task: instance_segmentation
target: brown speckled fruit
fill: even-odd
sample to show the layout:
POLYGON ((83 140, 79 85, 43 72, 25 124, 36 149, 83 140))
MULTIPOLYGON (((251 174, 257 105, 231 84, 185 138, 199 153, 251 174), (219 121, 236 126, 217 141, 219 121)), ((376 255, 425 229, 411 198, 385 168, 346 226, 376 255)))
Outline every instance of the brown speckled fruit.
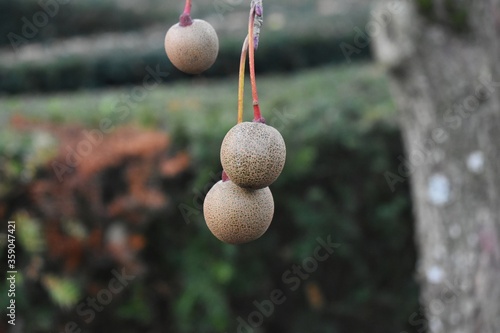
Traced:
POLYGON ((198 74, 210 68, 214 63, 218 55, 219 43, 216 32, 212 26, 206 21, 198 19, 193 19, 191 25, 186 26, 182 26, 178 23, 171 27, 167 32, 165 38, 165 49, 168 57, 174 66, 185 73, 192 74, 198 74))
POLYGON ((266 187, 273 183, 278 177, 282 171, 285 163, 286 155, 286 147, 282 136, 275 128, 259 122, 243 122, 233 127, 226 135, 222 143, 220 156, 223 168, 231 180, 239 186, 246 188, 258 189, 266 187))
POLYGON ((266 188, 255 190, 245 189, 238 186, 230 181, 220 181, 213 186, 206 196, 204 203, 204 215, 206 223, 211 232, 221 241, 231 244, 240 244, 252 241, 260 237, 268 228, 272 220, 274 212, 274 202, 270 189, 266 188))

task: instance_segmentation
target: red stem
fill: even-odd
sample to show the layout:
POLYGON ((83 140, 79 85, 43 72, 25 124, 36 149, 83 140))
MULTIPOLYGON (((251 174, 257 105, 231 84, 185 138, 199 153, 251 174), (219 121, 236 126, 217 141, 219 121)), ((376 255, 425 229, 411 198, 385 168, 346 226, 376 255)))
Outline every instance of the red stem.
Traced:
POLYGON ((184 11, 184 14, 190 15, 191 13, 192 1, 190 0, 186 0, 184 11))
POLYGON ((228 181, 229 180, 230 180, 228 176, 224 170, 223 169, 222 174, 221 180, 224 182, 228 181))
POLYGON ((258 94, 255 75, 255 59, 254 52, 255 54, 254 37, 254 32, 255 10, 255 6, 252 6, 250 12, 248 32, 249 52, 249 61, 250 77, 252 92, 253 103, 254 115, 254 122, 265 122, 261 114, 259 103, 258 94))
POLYGON ((190 26, 193 22, 191 16, 191 9, 192 5, 191 1, 193 0, 186 0, 184 11, 181 15, 179 19, 179 25, 183 27, 190 26))

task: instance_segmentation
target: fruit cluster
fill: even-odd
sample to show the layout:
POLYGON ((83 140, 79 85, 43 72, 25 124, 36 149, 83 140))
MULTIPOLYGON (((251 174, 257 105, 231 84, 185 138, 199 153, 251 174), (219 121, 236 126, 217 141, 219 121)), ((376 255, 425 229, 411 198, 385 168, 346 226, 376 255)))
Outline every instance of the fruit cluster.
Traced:
MULTIPOLYGON (((273 127, 266 125, 260 111, 255 78, 254 52, 257 47, 263 15, 262 0, 252 0, 250 13, 248 34, 244 42, 240 63, 238 98, 238 124, 231 128, 223 139, 220 155, 223 172, 222 180, 215 184, 207 194, 203 206, 206 223, 210 231, 221 241, 232 244, 239 244, 249 242, 258 238, 268 229, 274 214, 274 200, 269 187, 282 172, 286 157, 285 143, 280 133, 273 127), (248 52, 254 111, 254 122, 243 122, 243 98, 245 67, 248 52)), ((186 0, 186 6, 179 23, 170 28, 165 37, 165 49, 170 60, 179 69, 187 73, 194 74, 204 71, 213 64, 217 55, 218 41, 216 33, 207 22, 200 20, 192 20, 190 16, 191 0, 186 0)))

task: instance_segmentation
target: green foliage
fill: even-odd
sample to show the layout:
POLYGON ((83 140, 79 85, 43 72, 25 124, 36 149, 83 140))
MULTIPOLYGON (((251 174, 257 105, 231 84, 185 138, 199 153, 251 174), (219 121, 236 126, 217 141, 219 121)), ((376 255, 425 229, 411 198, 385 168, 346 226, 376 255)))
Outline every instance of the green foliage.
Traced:
POLYGON ((37 254, 41 252, 46 246, 45 242, 45 238, 43 236, 40 221, 34 219, 30 217, 24 212, 20 212, 13 218, 16 222, 17 231, 16 233, 19 243, 23 249, 32 254, 37 254))
MULTIPOLYGON (((65 55, 32 60, 0 61, 0 92, 10 94, 77 90, 81 88, 91 89, 106 86, 141 84, 148 74, 147 67, 156 68, 159 64, 160 70, 170 73, 164 82, 192 78, 173 67, 167 59, 163 46, 163 40, 159 39, 155 47, 148 46, 132 50, 118 46, 102 52, 65 55)), ((259 72, 284 72, 329 63, 341 63, 345 61, 344 55, 339 45, 346 43, 352 44, 355 34, 353 27, 365 26, 369 18, 369 6, 360 6, 346 14, 318 15, 317 6, 284 0, 275 0, 269 10, 269 28, 262 35, 256 59, 259 72), (273 17, 284 17, 288 19, 277 25, 273 24, 273 17)), ((94 40, 108 31, 130 31, 160 26, 166 30, 177 21, 182 5, 174 0, 146 0, 136 4, 112 0, 91 0, 60 5, 56 15, 51 17, 47 26, 40 28, 38 33, 26 42, 42 41, 41 49, 50 49, 54 42, 57 46, 58 40, 51 39, 92 34, 94 40)), ((220 0, 205 0, 196 3, 194 16, 204 18, 213 23, 219 33, 220 49, 217 61, 211 69, 203 74, 204 77, 214 77, 231 76, 237 73, 241 46, 246 31, 240 29, 232 30, 228 23, 237 15, 244 15, 248 10, 248 3, 244 1, 220 0)), ((24 0, 0 3, 0 17, 5 16, 0 29, 0 44, 7 43, 6 37, 9 32, 21 34, 24 22, 19 17, 29 18, 42 10, 37 0, 24 0)), ((370 58, 370 48, 360 48, 360 53, 352 55, 352 60, 362 60, 370 58)), ((110 43, 113 37, 101 38, 100 43, 110 43)), ((146 34, 144 30, 139 30, 137 35, 146 34)))
MULTIPOLYGON (((203 197, 220 175, 219 149, 224 135, 236 122, 236 78, 220 81, 188 81, 155 89, 141 102, 135 105, 127 121, 170 132, 175 149, 189 151, 192 161, 190 172, 173 179, 163 179, 162 187, 170 197, 170 208, 159 214, 146 214, 148 222, 140 231, 148 242, 140 255, 145 269, 143 275, 131 282, 127 290, 109 305, 110 309, 97 313, 96 320, 83 328, 84 332, 117 331, 121 332, 154 331, 217 333, 238 331, 238 316, 246 321, 251 313, 257 310, 254 302, 268 301, 273 290, 281 289, 286 300, 264 319, 260 332, 415 332, 408 322, 409 315, 418 309, 417 286, 413 279, 415 259, 410 201, 406 182, 392 194, 382 174, 398 163, 397 156, 403 153, 400 135, 395 122, 395 112, 387 91, 387 83, 381 69, 367 63, 349 67, 326 67, 293 75, 279 75, 258 79, 262 112, 268 123, 281 131, 287 145, 287 162, 282 175, 271 187, 276 207, 274 220, 266 234, 255 242, 240 246, 231 246, 220 242, 211 235, 204 222, 201 207, 203 197), (332 241, 339 246, 305 278, 287 279, 285 274, 314 254, 319 238, 332 241), (183 216, 181 205, 191 207, 191 213, 183 216)), ((58 97, 51 96, 25 100, 15 97, 5 99, 0 113, 7 117, 21 112, 28 118, 46 115, 63 123, 75 120, 95 129, 99 120, 112 114, 119 96, 131 91, 122 89, 97 93, 84 92, 58 97)), ((62 317, 52 303, 48 315, 55 324, 79 318, 73 313, 62 317)), ((45 310, 33 301, 29 311, 34 317, 45 310)), ((251 120, 251 103, 246 103, 245 120, 251 120)), ((90 225, 96 222, 82 216, 80 223, 90 225)), ((49 332, 40 325, 36 332, 49 332)), ((250 101, 250 92, 247 88, 245 100, 250 101)))
POLYGON ((31 181, 39 167, 55 156, 56 140, 50 135, 43 131, 39 131, 28 133, 17 132, 11 129, 6 128, 0 131, 0 179, 3 179, 0 183, 0 200, 7 200, 16 194, 16 190, 31 181))
MULTIPOLYGON (((104 54, 61 57, 45 63, 21 62, 17 64, 0 65, 0 91, 10 94, 15 94, 25 92, 42 92, 75 90, 81 88, 95 88, 104 86, 142 84, 144 79, 149 74, 147 67, 155 69, 159 66, 160 71, 169 73, 168 77, 164 78, 162 82, 169 82, 180 79, 187 79, 191 77, 174 68, 168 60, 162 46, 155 49, 138 50, 133 52, 117 49, 104 54)), ((274 35, 268 38, 259 49, 256 59, 256 64, 260 73, 273 72, 285 72, 291 69, 305 68, 327 63, 342 63, 345 59, 339 45, 344 42, 351 43, 354 38, 349 34, 344 36, 334 36, 310 35, 302 37, 274 35)), ((214 77, 231 76, 238 72, 238 61, 241 48, 240 41, 229 39, 221 42, 218 58, 214 66, 203 75, 207 77, 214 77)), ((355 60, 370 58, 369 48, 363 48, 360 53, 352 57, 355 60)))
POLYGON ((116 316, 123 319, 127 320, 136 321, 142 324, 146 324, 152 321, 151 309, 148 305, 147 298, 146 300, 147 295, 145 291, 146 287, 144 284, 134 284, 132 287, 132 295, 122 304, 116 309, 116 316))
POLYGON ((0 44, 6 45, 10 44, 9 34, 15 34, 29 42, 42 41, 46 42, 58 38, 112 31, 127 31, 150 25, 153 22, 161 22, 161 20, 174 20, 179 14, 172 11, 162 12, 161 14, 154 10, 153 1, 144 4, 142 10, 120 6, 114 1, 93 0, 79 1, 48 1, 24 0, 20 1, 0 1, 0 19, 2 23, 0 27, 0 44), (27 21, 36 29, 26 29, 28 34, 23 33, 23 27, 27 25, 27 21), (44 16, 48 17, 47 23, 42 25, 44 16), (46 6, 41 7, 40 2, 46 6))
POLYGON ((45 286, 47 291, 53 302, 62 308, 70 307, 75 305, 79 299, 80 295, 80 286, 77 281, 67 278, 55 276, 48 274, 42 277, 42 281, 45 286))
MULTIPOLYGON (((49 45, 53 41, 67 37, 91 35, 108 32, 116 32, 135 31, 157 25, 167 28, 176 23, 184 7, 184 3, 177 0, 144 0, 139 3, 129 2, 121 0, 97 0, 75 1, 43 0, 21 0, 17 1, 0 1, 0 45, 10 45, 9 34, 14 34, 28 42, 39 42, 49 45), (33 24, 35 31, 25 27, 29 24, 33 24), (47 23, 43 22, 43 15, 48 17, 47 23)), ((344 26, 348 22, 357 22, 361 19, 366 21, 370 5, 358 5, 349 15, 348 21, 345 14, 329 14, 319 13, 314 3, 304 3, 296 1, 280 0, 274 0, 266 14, 284 14, 288 19, 283 26, 270 20, 267 34, 282 28, 286 35, 308 34, 312 31, 325 35, 329 35, 340 26, 344 26)), ((232 20, 231 15, 247 13, 249 8, 249 2, 240 0, 200 0, 193 4, 192 15, 197 18, 207 19, 220 27, 222 31, 234 30, 232 26, 228 27, 228 22, 232 20)))

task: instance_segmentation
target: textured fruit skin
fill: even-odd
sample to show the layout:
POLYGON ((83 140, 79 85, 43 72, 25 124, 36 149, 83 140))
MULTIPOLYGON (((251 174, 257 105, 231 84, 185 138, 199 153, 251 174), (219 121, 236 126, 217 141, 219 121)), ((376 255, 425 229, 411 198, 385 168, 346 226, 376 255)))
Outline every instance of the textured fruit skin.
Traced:
POLYGON ((217 58, 219 47, 219 41, 215 30, 208 22, 198 19, 194 19, 192 24, 188 26, 180 26, 178 22, 168 30, 165 37, 165 50, 169 59, 175 67, 184 72, 190 74, 198 74, 206 70, 212 66, 217 58))
POLYGON ((265 124, 256 122, 243 122, 233 127, 226 135, 222 143, 220 155, 223 168, 231 180, 237 185, 245 188, 258 189, 266 187, 273 183, 282 172, 286 158, 286 147, 283 138, 279 132, 274 128, 265 124))
POLYGON ((206 197, 204 203, 204 215, 206 223, 211 232, 221 241, 231 244, 240 244, 252 241, 263 235, 268 228, 272 220, 274 213, 274 201, 270 189, 266 188, 255 190, 244 189, 238 186, 231 181, 220 181, 211 188, 206 197))

